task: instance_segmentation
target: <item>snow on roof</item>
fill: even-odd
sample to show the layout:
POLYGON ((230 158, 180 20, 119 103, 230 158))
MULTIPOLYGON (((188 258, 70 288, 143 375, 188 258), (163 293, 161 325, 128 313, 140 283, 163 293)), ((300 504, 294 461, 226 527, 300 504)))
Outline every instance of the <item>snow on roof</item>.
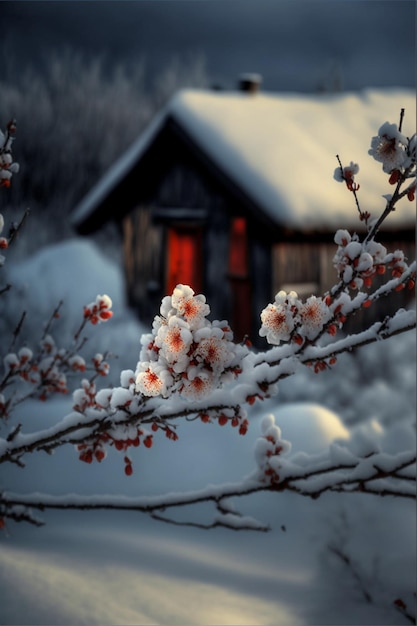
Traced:
MULTIPOLYGON (((356 179, 361 185, 359 196, 362 208, 378 215, 386 205, 381 195, 392 192, 381 166, 368 155, 371 139, 385 120, 398 123, 401 107, 407 109, 403 132, 413 134, 416 108, 415 95, 412 91, 400 90, 382 91, 368 90, 358 94, 318 95, 282 94, 276 95, 258 94, 254 96, 241 93, 217 93, 190 91, 180 92, 172 101, 171 112, 218 165, 252 197, 278 222, 292 227, 339 227, 341 223, 357 225, 357 215, 352 195, 343 185, 333 180, 333 172, 338 165, 335 156, 339 154, 343 164, 348 165, 352 161, 359 163, 360 169, 356 179)), ((405 200, 393 217, 397 225, 415 223, 415 205, 405 200)))
MULTIPOLYGON (((343 164, 347 165, 352 161, 359 163, 360 169, 355 181, 361 185, 359 196, 362 210, 368 210, 375 217, 381 213, 385 205, 383 195, 393 191, 381 166, 368 155, 371 139, 385 121, 398 123, 401 108, 405 108, 404 134, 409 136, 415 132, 416 100, 413 90, 397 89, 381 90, 370 89, 357 93, 325 94, 316 95, 225 92, 182 90, 176 94, 147 130, 133 145, 85 200, 76 212, 75 221, 79 223, 139 159, 158 132, 167 116, 173 117, 204 152, 251 198, 270 216, 277 222, 296 229, 327 229, 358 226, 358 218, 353 197, 346 187, 333 179, 334 170, 338 165, 335 155, 339 154, 343 164)), ((390 219, 391 227, 408 227, 415 223, 415 205, 404 199, 390 219)))

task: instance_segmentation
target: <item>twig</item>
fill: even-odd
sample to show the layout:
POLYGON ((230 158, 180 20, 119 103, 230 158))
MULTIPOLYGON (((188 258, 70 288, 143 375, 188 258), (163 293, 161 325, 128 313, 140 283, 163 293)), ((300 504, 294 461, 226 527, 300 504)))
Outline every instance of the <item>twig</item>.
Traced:
POLYGON ((53 311, 45 326, 44 331, 42 335, 42 341, 46 336, 49 332, 52 324, 54 320, 58 317, 59 317, 59 312, 63 304, 63 300, 60 300, 58 304, 53 311))
POLYGON ((17 338, 19 335, 22 329, 22 327, 27 315, 26 311, 23 311, 19 321, 12 334, 13 337, 10 345, 7 352, 11 352, 15 345, 17 338))
POLYGON ((16 237, 18 233, 23 226, 30 213, 30 209, 26 209, 20 221, 16 226, 13 224, 10 226, 8 239, 9 247, 16 237))
POLYGON ((374 604, 374 601, 371 595, 367 589, 358 571, 354 565, 350 557, 344 552, 339 548, 335 546, 328 546, 329 551, 341 560, 346 566, 350 572, 365 600, 369 604, 374 604))
POLYGON ((5 293, 11 289, 11 285, 10 284, 6 284, 6 286, 0 289, 0 295, 4 294, 5 293))
POLYGON ((398 129, 400 133, 402 130, 402 126, 404 118, 405 113, 405 109, 401 107, 400 114, 399 126, 398 129))

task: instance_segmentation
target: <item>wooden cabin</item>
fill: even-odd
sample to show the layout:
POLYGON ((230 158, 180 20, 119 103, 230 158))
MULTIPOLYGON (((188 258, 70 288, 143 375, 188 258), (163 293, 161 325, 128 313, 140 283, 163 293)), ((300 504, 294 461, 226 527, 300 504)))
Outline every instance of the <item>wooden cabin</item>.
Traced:
MULTIPOLYGON (((323 293, 337 278, 331 262, 336 249, 333 239, 336 228, 360 230, 361 226, 352 194, 332 177, 337 164, 336 153, 346 165, 352 160, 361 163, 357 179, 361 186, 359 197, 364 208, 377 217, 384 207, 383 195, 391 190, 380 165, 367 154, 371 139, 384 121, 398 121, 401 107, 406 109, 405 130, 412 127, 415 117, 415 94, 404 90, 370 90, 356 94, 318 95, 272 94, 260 93, 251 79, 235 92, 183 90, 177 93, 143 133, 83 200, 74 212, 73 222, 78 233, 87 235, 99 229, 108 220, 119 222, 123 235, 124 258, 128 303, 148 325, 159 309, 161 297, 170 293, 177 283, 190 284, 195 291, 206 295, 214 318, 229 320, 239 341, 246 334, 259 346, 263 341, 258 336, 260 312, 279 289, 294 289, 302 296, 323 293)), ((402 209, 395 212, 381 233, 381 242, 408 250, 414 258, 415 207, 404 199, 402 209)))

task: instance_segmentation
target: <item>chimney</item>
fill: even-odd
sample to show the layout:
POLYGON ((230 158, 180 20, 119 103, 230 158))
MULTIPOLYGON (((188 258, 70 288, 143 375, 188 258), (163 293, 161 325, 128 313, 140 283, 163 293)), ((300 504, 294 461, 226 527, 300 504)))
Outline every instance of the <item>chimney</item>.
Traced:
POLYGON ((239 90, 246 93, 251 94, 256 94, 259 90, 261 82, 262 84, 262 79, 261 75, 254 73, 244 73, 239 78, 239 90))

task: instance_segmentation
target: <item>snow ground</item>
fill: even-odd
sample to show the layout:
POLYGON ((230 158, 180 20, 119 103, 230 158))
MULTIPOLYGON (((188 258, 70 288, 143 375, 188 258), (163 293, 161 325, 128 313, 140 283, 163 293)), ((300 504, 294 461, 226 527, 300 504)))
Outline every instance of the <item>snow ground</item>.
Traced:
MULTIPOLYGON (((289 626, 318 624, 375 625, 408 623, 392 604, 397 597, 412 603, 415 578, 415 502, 333 494, 311 501, 292 494, 258 494, 239 504, 244 512, 271 524, 270 533, 236 532, 219 528, 210 531, 165 525, 131 512, 47 512, 43 516, 47 524, 40 529, 11 523, 0 537, 0 624, 268 624, 289 626), (341 548, 352 559, 350 569, 330 549, 341 548)), ((415 357, 413 333, 384 345, 366 348, 360 368, 349 355, 329 376, 314 376, 309 371, 283 386, 281 396, 250 412, 250 430, 243 438, 232 429, 192 422, 180 426, 178 442, 157 438, 151 451, 139 448, 135 456, 133 477, 124 476, 122 457, 113 451, 101 465, 80 463, 73 448, 60 449, 52 456, 28 457, 26 471, 14 466, 1 470, 0 487, 19 492, 151 494, 198 488, 213 483, 236 480, 253 470, 253 448, 262 415, 273 410, 285 438, 291 440, 294 450, 317 451, 334 439, 349 436, 352 407, 368 406, 368 416, 379 420, 394 448, 415 446, 413 437, 403 440, 405 430, 401 426, 414 422, 415 357), (366 373, 366 386, 358 384, 366 373)), ((45 249, 27 263, 23 262, 10 269, 14 283, 21 286, 19 304, 26 301, 48 313, 62 296, 71 304, 70 318, 98 293, 109 293, 114 299, 115 319, 98 329, 99 341, 107 340, 121 356, 112 368, 134 366, 138 353, 141 328, 125 310, 119 270, 88 242, 76 240, 45 249), (38 278, 45 275, 48 270, 48 289, 41 293, 38 278)), ((41 403, 32 400, 19 410, 27 431, 49 425, 70 410, 70 398, 41 403)), ((70 331, 63 326, 59 333, 63 341, 70 331)), ((377 428, 375 422, 364 425, 370 433, 377 428)), ((209 515, 204 506, 196 514, 209 515)))

